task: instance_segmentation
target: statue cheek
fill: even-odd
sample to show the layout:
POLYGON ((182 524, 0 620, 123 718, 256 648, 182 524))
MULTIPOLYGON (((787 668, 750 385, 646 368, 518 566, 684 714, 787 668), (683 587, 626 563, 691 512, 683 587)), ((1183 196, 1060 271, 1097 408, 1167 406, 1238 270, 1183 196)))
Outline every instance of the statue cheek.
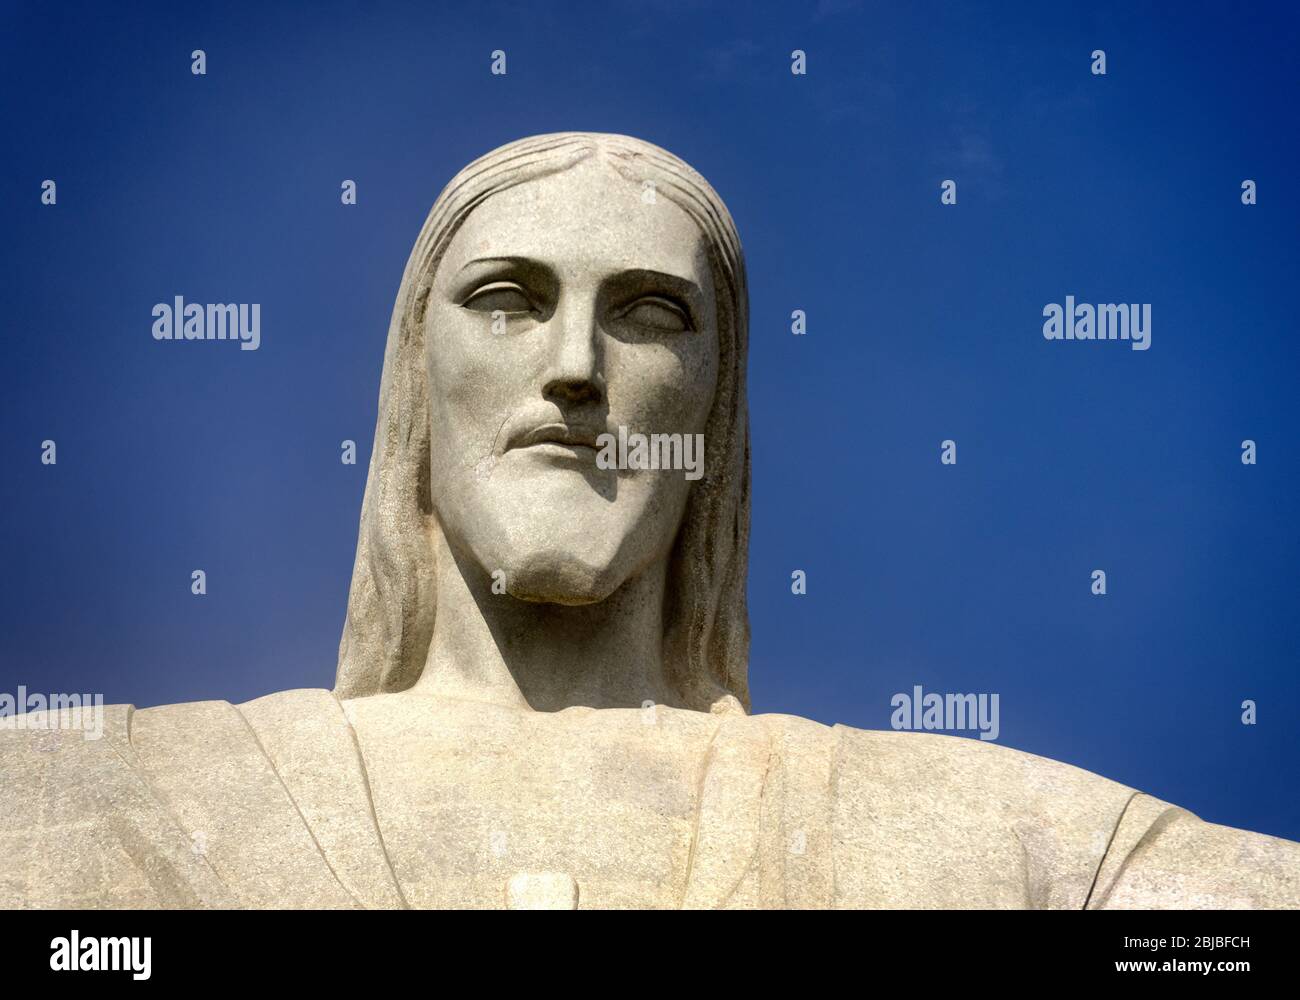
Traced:
POLYGON ((627 345, 610 340, 607 345, 605 371, 607 381, 611 423, 647 433, 678 433, 701 429, 711 407, 717 380, 717 363, 708 344, 647 344, 627 345))
POLYGON ((438 337, 428 339, 429 354, 428 369, 432 437, 446 436, 458 454, 481 457, 491 451, 504 418, 539 393, 534 387, 537 363, 528 345, 493 340, 486 335, 479 336, 462 321, 453 330, 445 326, 438 337))
POLYGON ((689 431, 702 431, 710 413, 716 392, 719 373, 718 344, 716 334, 711 330, 695 332, 677 356, 677 369, 666 381, 671 382, 674 410, 674 430, 689 431))
POLYGON ((674 433, 690 433, 703 431, 712 406, 717 377, 716 366, 707 355, 686 356, 676 368, 660 380, 654 399, 653 429, 674 433))

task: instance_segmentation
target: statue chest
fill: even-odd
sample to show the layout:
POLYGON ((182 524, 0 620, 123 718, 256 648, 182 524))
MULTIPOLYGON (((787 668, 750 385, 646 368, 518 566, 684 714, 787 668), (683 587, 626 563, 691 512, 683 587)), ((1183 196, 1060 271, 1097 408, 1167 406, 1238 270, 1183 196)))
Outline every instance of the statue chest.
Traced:
POLYGON ((531 906, 556 907, 677 907, 684 901, 710 732, 708 716, 667 727, 635 710, 591 713, 459 712, 442 707, 409 717, 353 718, 368 776, 377 822, 397 879, 410 905, 421 908, 531 906))

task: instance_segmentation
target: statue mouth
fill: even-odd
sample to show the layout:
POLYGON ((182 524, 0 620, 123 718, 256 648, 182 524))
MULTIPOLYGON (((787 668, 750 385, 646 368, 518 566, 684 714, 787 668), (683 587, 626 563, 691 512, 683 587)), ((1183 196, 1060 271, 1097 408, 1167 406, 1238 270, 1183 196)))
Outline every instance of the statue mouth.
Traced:
POLYGON ((594 461, 598 448, 597 437, 604 432, 602 428, 556 422, 545 424, 527 431, 508 444, 506 450, 525 449, 561 457, 575 457, 594 461))

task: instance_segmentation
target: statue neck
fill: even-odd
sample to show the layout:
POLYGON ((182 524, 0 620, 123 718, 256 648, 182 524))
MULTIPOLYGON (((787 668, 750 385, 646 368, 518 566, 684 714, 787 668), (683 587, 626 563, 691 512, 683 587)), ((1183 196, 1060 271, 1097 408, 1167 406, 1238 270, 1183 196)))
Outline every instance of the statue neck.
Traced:
POLYGON ((574 606, 528 602, 492 591, 492 579, 471 558, 455 553, 441 533, 437 532, 437 599, 434 632, 427 661, 412 693, 554 711, 579 704, 599 708, 640 707, 647 701, 675 706, 679 701, 665 682, 662 644, 664 595, 668 559, 664 556, 600 603, 574 606))

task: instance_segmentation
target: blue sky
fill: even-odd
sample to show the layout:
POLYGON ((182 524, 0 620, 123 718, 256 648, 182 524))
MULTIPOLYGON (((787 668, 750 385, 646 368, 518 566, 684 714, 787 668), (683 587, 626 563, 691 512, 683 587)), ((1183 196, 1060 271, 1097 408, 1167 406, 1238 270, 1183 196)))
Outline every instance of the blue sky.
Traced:
POLYGON ((1291 5, 708 3, 640 4, 320 4, 298 10, 273 4, 0 7, 5 365, 1 366, 0 690, 91 691, 140 706, 332 685, 389 315, 409 246, 441 186, 469 159, 518 136, 568 129, 625 132, 664 145, 696 166, 727 200, 745 243, 752 294, 750 381, 754 499, 750 570, 753 709, 886 729, 895 691, 998 692, 1002 744, 1074 763, 1180 804, 1210 820, 1300 839, 1300 564, 1296 312, 1297 15, 1291 5), (173 298, 262 303, 262 348, 154 342, 150 309, 173 298), (1042 307, 1065 299, 1153 304, 1152 348, 1043 340, 1042 307), (358 180, 358 206, 339 205, 341 179, 358 180), (355 468, 337 460, 345 437, 362 449, 355 468), (208 596, 190 595, 191 569, 207 570, 208 596), (941 440, 958 441, 958 465, 939 464, 941 440), (790 335, 790 310, 806 310, 809 334, 790 335), (939 183, 957 180, 958 205, 940 205, 939 183), (507 76, 488 73, 491 50, 507 51, 507 76), (58 466, 40 465, 43 439, 58 441, 58 466), (40 205, 42 179, 57 180, 58 205, 40 205), (1258 465, 1239 462, 1242 439, 1258 441, 1258 465), (791 570, 808 572, 807 596, 790 594, 791 570), (208 75, 190 74, 192 49, 207 51, 208 75), (789 73, 794 48, 807 51, 807 76, 789 73), (1258 205, 1241 205, 1240 183, 1257 181, 1258 205), (1107 51, 1107 75, 1089 72, 1093 49, 1107 51), (1258 725, 1240 723, 1245 698, 1258 702, 1258 725), (1109 574, 1104 598, 1089 592, 1096 568, 1109 574))

